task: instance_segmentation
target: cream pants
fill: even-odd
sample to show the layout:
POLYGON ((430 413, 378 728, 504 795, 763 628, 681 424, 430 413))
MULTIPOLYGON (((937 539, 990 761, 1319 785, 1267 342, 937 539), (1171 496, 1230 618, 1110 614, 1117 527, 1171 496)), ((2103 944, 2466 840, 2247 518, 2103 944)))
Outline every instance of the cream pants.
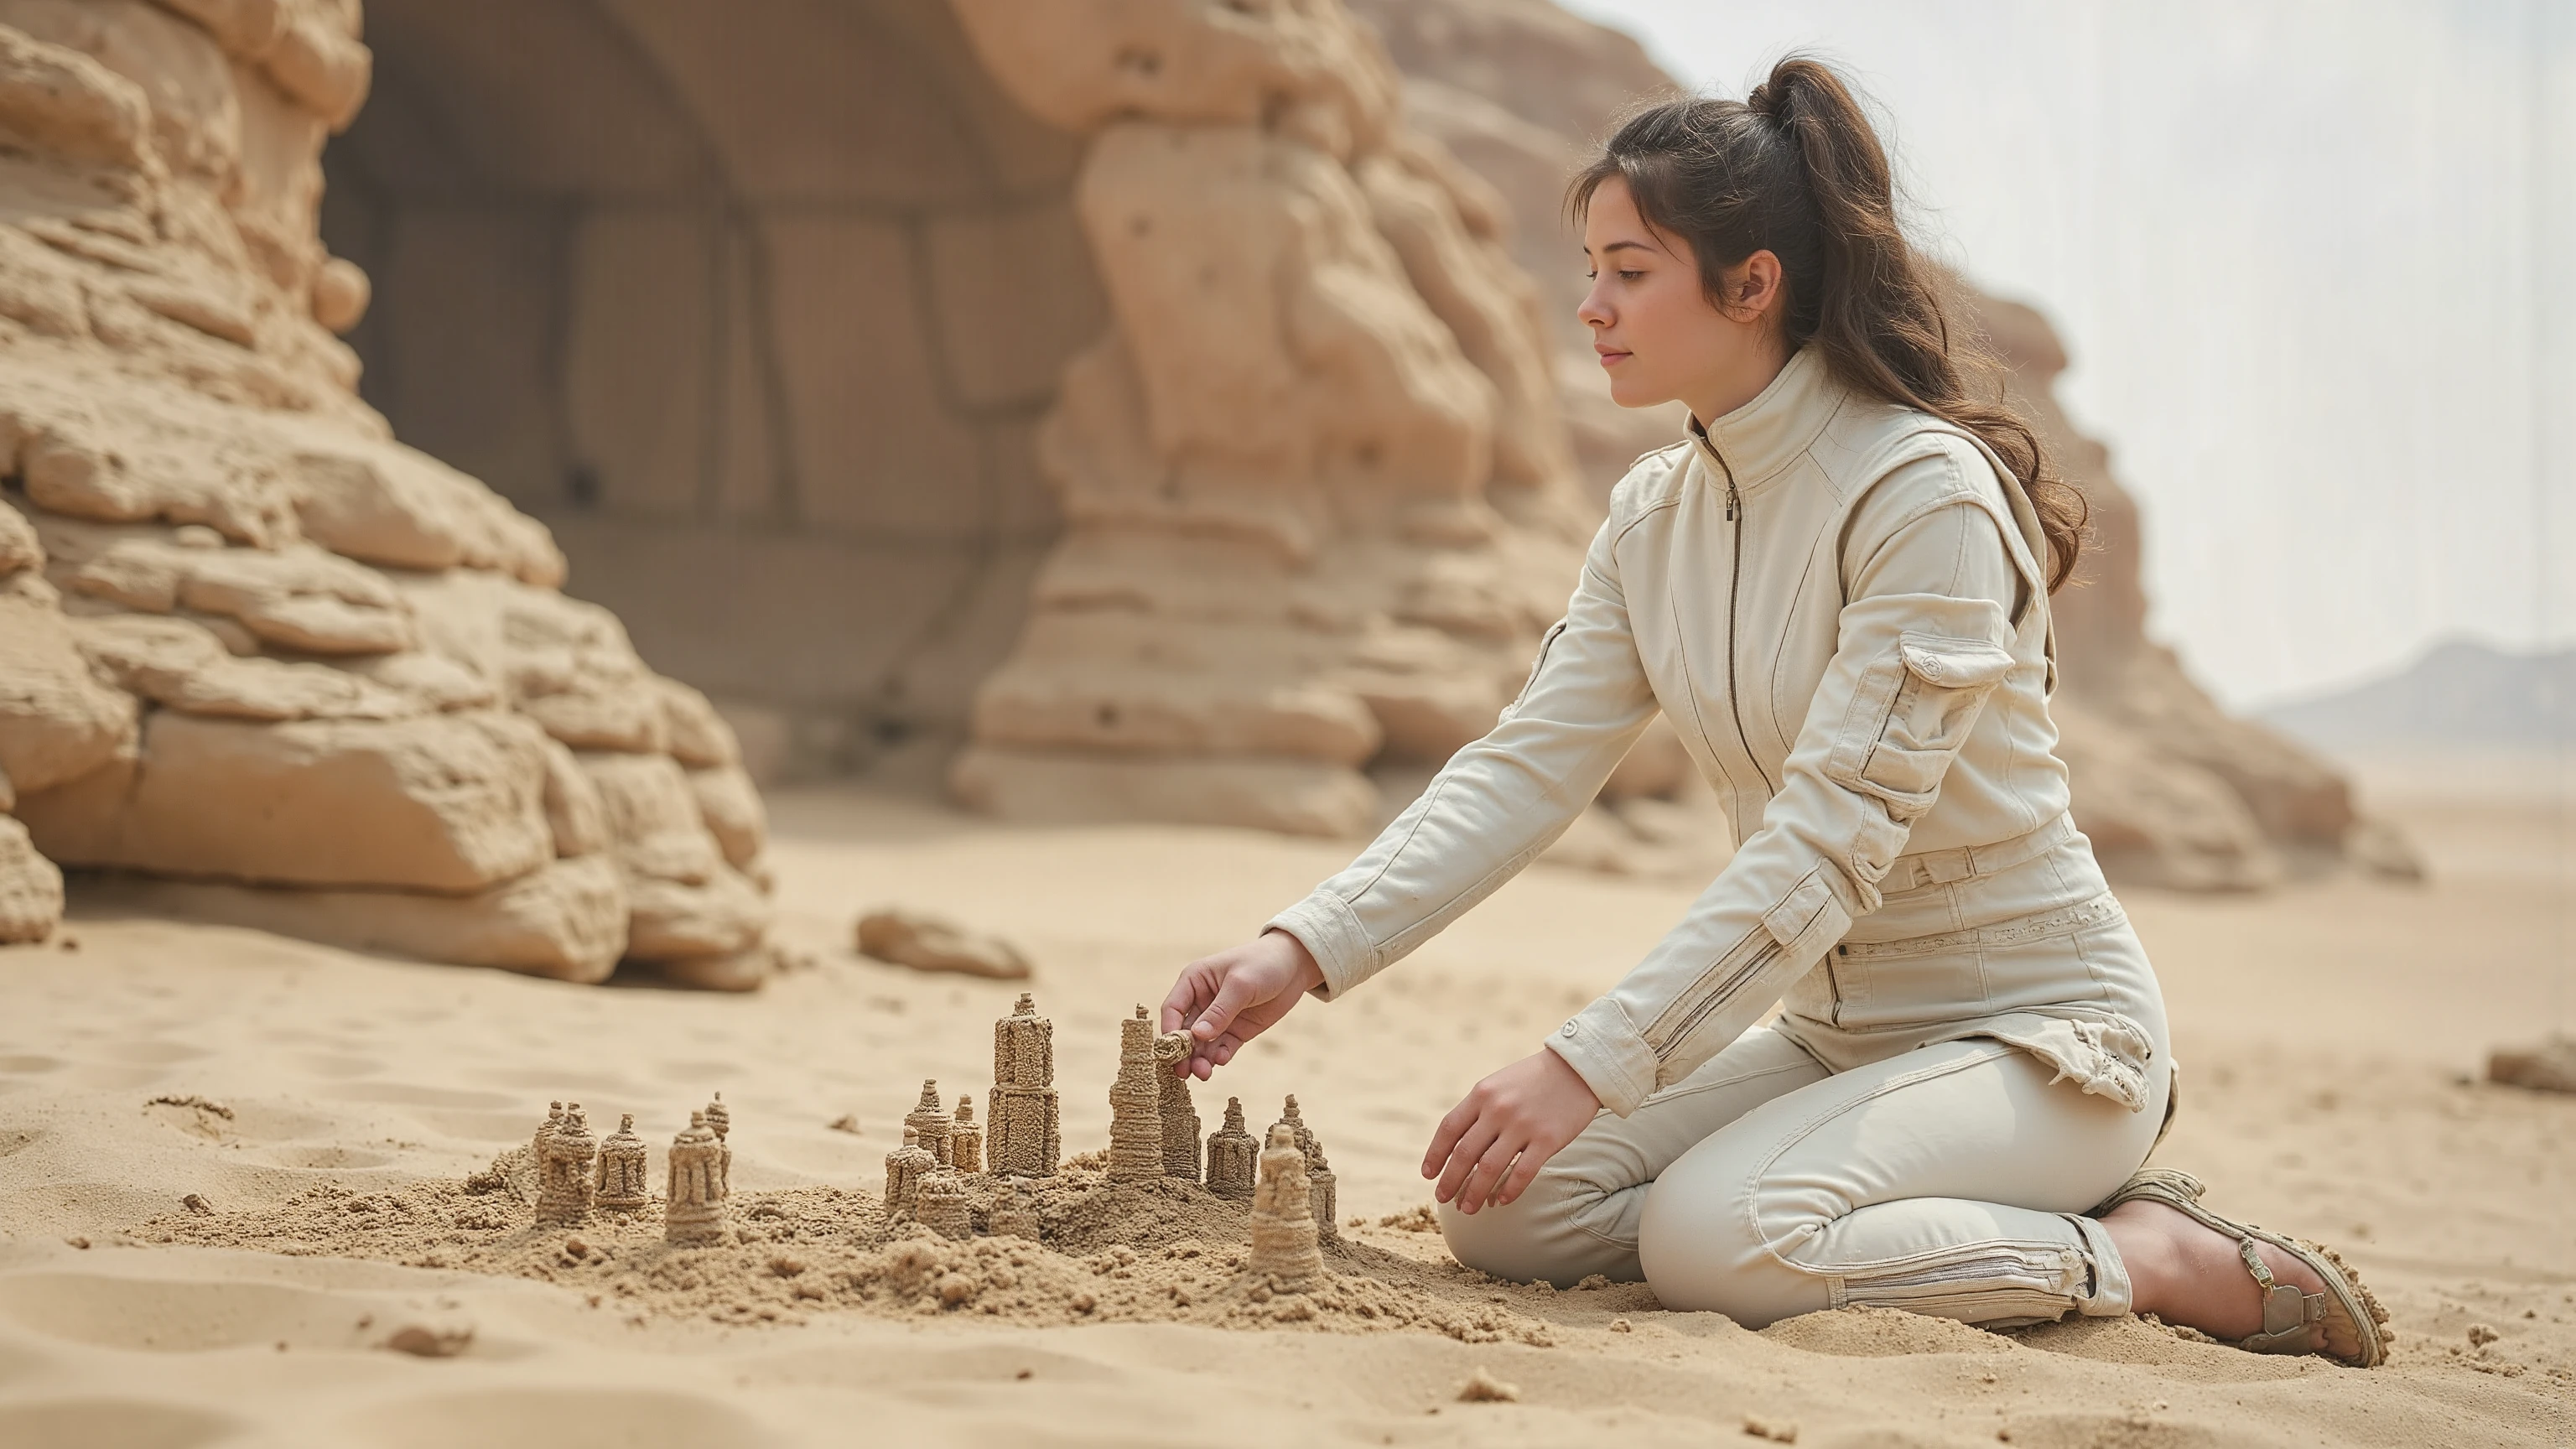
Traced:
POLYGON ((1753 1328, 1805 1312, 1858 1304, 1894 1307, 1984 1324, 2130 1312, 2130 1284, 2106 1231, 2083 1213, 2117 1189, 2143 1162, 2166 1118, 2172 1079, 2161 1007, 2143 953, 2124 918, 2073 935, 2012 943, 2016 957, 2055 952, 2073 970, 2109 985, 2155 1044, 2144 1110, 2080 1091, 2036 1055, 1978 1036, 1908 1047, 1900 1034, 1884 1057, 1851 1063, 1848 1035, 1802 1044, 1796 1018, 1751 1030, 1689 1077, 1651 1096, 1625 1120, 1606 1112, 1546 1166, 1517 1203, 1466 1215, 1444 1204, 1439 1221, 1458 1260, 1501 1278, 1569 1286, 1588 1275, 1647 1282, 1668 1309, 1719 1311, 1753 1328), (1831 1071, 1818 1052, 1846 1059, 1831 1071))

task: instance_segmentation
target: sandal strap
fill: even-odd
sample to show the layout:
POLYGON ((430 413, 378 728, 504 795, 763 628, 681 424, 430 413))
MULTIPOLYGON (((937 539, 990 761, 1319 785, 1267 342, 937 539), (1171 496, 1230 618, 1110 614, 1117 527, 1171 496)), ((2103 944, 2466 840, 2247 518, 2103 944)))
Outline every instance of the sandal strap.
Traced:
POLYGON ((2257 1351, 2281 1349, 2308 1350, 2322 1343, 2322 1326, 2328 1310, 2326 1295, 2304 1293, 2294 1285, 2280 1284, 2260 1256, 2256 1240, 2249 1236, 2239 1237, 2239 1255, 2263 1295, 2263 1331, 2242 1341, 2240 1346, 2257 1351))

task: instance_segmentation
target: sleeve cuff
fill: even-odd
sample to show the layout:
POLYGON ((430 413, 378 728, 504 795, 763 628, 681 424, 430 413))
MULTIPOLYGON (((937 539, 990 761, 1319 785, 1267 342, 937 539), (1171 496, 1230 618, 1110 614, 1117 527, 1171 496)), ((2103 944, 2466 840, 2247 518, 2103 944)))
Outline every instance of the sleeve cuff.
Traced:
POLYGON ((1350 905, 1329 891, 1318 891, 1272 918, 1264 927, 1292 934, 1315 959, 1325 979, 1318 997, 1330 1001, 1375 973, 1378 966, 1377 951, 1350 905))
POLYGON ((1605 997, 1592 1003, 1553 1032, 1544 1044, 1571 1065, 1608 1109, 1624 1119, 1656 1089, 1659 1062, 1618 1003, 1605 997))

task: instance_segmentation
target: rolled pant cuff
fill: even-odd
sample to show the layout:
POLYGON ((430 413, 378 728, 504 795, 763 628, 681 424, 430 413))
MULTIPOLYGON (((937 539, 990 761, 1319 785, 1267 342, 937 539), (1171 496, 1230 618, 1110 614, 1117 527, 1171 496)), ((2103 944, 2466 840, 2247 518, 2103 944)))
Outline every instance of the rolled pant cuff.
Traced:
POLYGON ((2068 1214, 2067 1218, 2082 1236, 2092 1268, 2091 1294, 2078 1299, 2078 1309, 2084 1316, 2107 1317, 2124 1316, 2132 1311, 2133 1287, 2115 1243, 2101 1222, 2085 1216, 2068 1214))

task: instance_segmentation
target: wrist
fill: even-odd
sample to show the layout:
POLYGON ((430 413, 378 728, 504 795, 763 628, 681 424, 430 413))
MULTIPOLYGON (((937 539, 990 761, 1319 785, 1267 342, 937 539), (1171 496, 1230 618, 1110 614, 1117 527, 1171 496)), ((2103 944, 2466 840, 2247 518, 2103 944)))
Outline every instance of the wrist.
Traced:
POLYGON ((1294 933, 1274 925, 1264 928, 1263 938, 1278 937, 1290 959, 1294 972, 1291 985, 1298 991, 1308 994, 1319 992, 1327 982, 1320 965, 1307 947, 1294 933))

